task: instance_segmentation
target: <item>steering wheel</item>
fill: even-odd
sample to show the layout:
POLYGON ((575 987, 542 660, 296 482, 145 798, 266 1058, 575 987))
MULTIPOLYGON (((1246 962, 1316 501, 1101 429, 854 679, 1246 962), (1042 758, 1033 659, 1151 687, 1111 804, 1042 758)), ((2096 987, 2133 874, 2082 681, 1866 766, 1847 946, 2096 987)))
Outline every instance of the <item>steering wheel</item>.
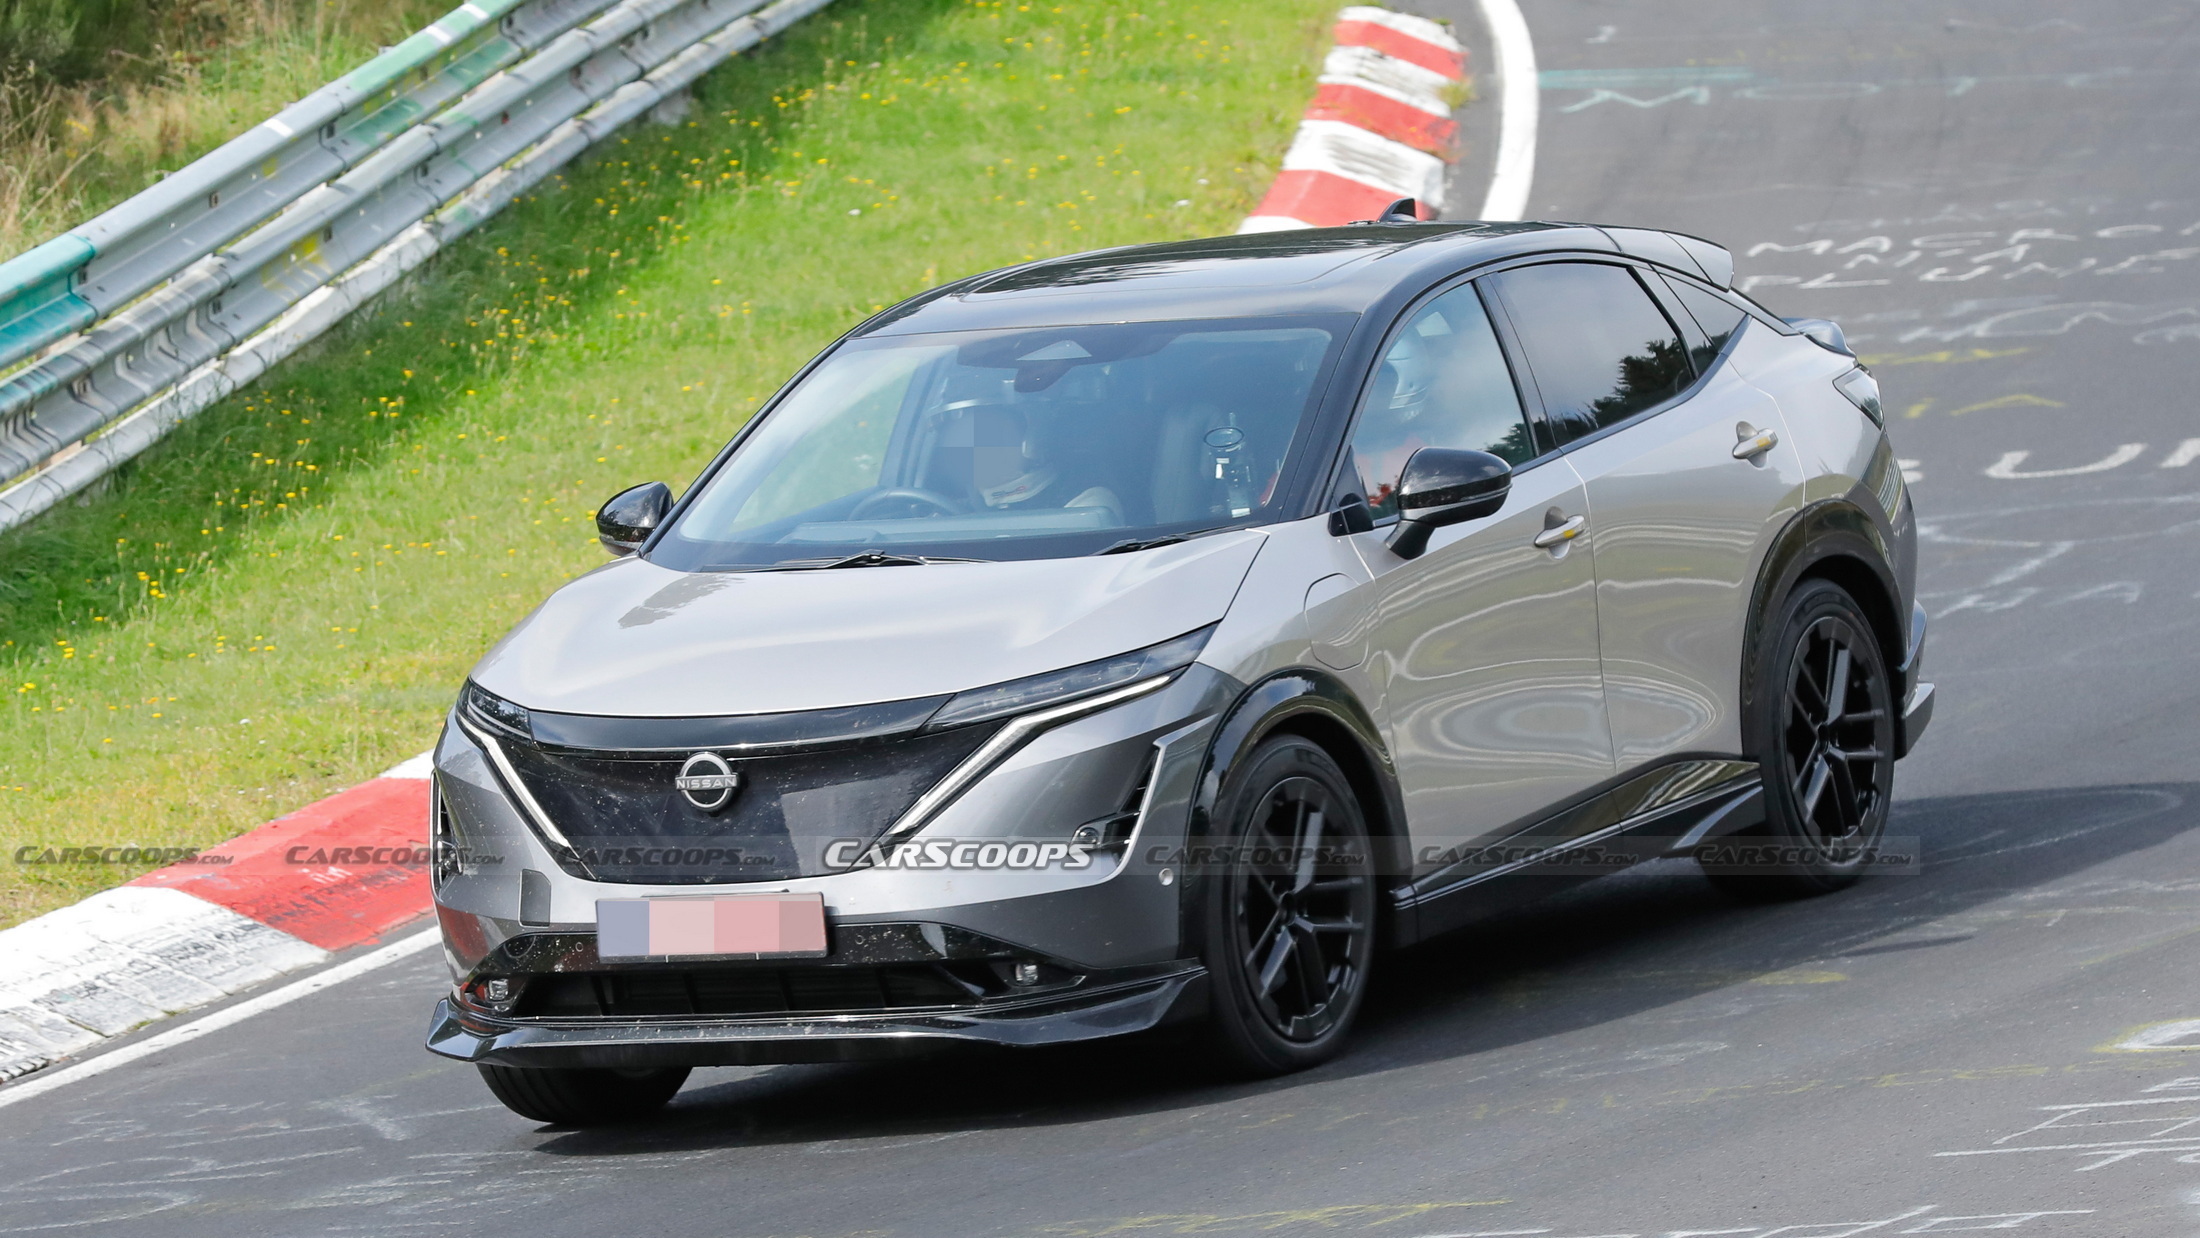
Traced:
POLYGON ((929 513, 918 511, 914 515, 950 516, 964 514, 966 508, 952 499, 932 491, 915 488, 891 488, 872 494, 857 504, 846 519, 861 520, 878 515, 880 509, 897 502, 931 509, 929 513))

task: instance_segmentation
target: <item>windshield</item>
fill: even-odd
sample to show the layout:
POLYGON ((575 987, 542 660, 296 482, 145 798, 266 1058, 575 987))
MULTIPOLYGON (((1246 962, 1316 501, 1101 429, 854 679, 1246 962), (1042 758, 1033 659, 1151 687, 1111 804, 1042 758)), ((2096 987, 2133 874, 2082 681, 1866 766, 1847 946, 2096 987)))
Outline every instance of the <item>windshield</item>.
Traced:
POLYGON ((1088 554, 1127 542, 1279 520, 1290 502, 1281 483, 1347 319, 1327 317, 1122 324, 858 339, 844 343, 755 427, 651 551, 651 560, 679 571, 820 564, 867 552, 929 558, 1022 559, 1088 554))

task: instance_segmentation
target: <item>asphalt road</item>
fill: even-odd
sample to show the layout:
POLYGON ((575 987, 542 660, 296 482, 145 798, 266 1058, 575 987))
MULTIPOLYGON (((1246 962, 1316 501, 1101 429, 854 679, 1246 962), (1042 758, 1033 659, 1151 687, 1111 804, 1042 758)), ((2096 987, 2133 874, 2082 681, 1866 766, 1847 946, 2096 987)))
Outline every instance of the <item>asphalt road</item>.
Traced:
MULTIPOLYGON (((701 1071, 657 1124, 586 1134, 538 1128, 497 1108, 470 1072, 418 1048, 440 965, 424 957, 5 1111, 0 1157, 0 1233, 685 1235, 1358 1234, 1722 1235, 1795 1238, 2001 1230, 2037 1235, 2200 1234, 2200 1057, 2160 1023, 2200 1019, 2195 610, 2200 421, 2189 414, 2200 338, 2200 5, 2172 0, 1782 3, 1530 0, 1528 16, 1546 73, 1534 214, 1680 228, 1731 243, 1755 294, 1781 313, 1837 317, 1878 369, 1925 527, 1922 571, 1941 712, 1919 753, 1901 766, 1894 834, 1920 839, 1923 867, 1806 904, 1736 907, 1680 863, 1649 866, 1385 961, 1357 1044, 1328 1068, 1259 1086, 1214 1086, 1151 1045, 932 1067, 801 1067, 701 1071)), ((1462 165, 1460 201, 1479 203, 1487 141, 1462 165)), ((1422 0, 1472 30, 1471 0, 1422 0)))

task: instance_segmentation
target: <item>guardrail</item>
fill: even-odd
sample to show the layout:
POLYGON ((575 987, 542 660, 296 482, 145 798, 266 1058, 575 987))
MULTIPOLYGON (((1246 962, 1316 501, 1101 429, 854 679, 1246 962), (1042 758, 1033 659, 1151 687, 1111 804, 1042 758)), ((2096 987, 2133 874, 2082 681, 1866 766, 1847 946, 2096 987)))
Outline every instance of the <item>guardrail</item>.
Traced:
POLYGON ((0 382, 0 480, 30 474, 0 493, 0 530, 13 528, 88 486, 193 414, 247 384, 612 131, 679 93, 709 69, 827 5, 826 0, 472 0, 415 35, 99 218, 0 266, 0 367, 47 350, 0 382))

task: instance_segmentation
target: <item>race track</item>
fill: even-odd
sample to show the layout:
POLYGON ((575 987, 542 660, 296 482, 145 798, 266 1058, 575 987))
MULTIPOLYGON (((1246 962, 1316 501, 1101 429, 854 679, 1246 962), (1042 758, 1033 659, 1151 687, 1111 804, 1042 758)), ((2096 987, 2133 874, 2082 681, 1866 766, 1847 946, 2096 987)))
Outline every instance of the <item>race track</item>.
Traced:
MULTIPOLYGON (((702 1070, 654 1126, 602 1134, 539 1129, 496 1106, 471 1072, 419 1048, 443 965, 426 953, 163 1054, 7 1108, 0 1152, 0 1233, 173 1235, 420 1234, 847 1236, 1366 1234, 1806 1237, 1992 1231, 2113 1238, 2200 1233, 2200 855, 2195 616, 2200 561, 2200 7, 2174 0, 1791 4, 1721 0, 1528 0, 1544 90, 1530 216, 1673 227, 1731 244, 1753 293, 1781 314, 1836 317, 1877 370, 1918 504, 1938 719, 1900 776, 1893 836, 1919 840, 1923 866, 1815 902, 1748 908, 1721 899, 1685 863, 1657 863, 1383 962, 1359 1041, 1326 1069, 1260 1085, 1215 1086, 1148 1044, 950 1065, 702 1070)), ((1480 204, 1495 130, 1485 82, 1453 201, 1480 204)), ((1481 67, 1492 63, 1473 0, 1421 0, 1420 11, 1457 19, 1481 67)))

